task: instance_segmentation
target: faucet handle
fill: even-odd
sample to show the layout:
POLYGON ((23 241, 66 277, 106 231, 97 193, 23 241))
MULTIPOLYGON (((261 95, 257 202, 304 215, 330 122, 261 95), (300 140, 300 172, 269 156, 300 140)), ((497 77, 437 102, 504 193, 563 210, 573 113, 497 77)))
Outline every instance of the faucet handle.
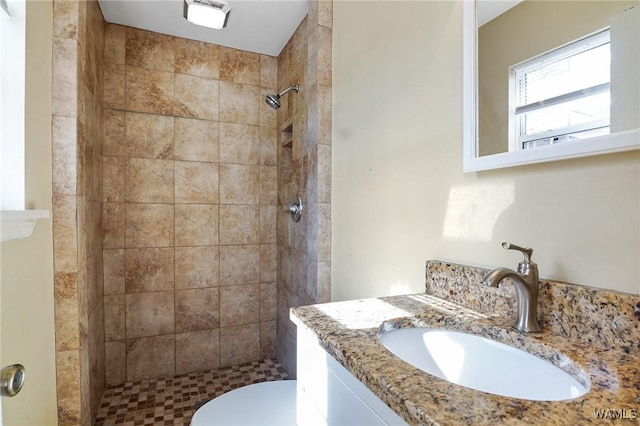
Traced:
POLYGON ((504 242, 503 241, 502 246, 505 250, 516 250, 521 252, 524 256, 524 258, 523 263, 528 264, 532 263, 531 258, 533 253, 533 249, 529 248, 524 248, 514 244, 508 242, 504 242))

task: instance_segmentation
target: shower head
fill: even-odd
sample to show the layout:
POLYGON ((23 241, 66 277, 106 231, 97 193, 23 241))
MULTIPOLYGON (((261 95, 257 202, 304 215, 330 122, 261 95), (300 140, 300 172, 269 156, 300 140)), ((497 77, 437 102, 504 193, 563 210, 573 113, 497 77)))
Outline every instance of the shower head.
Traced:
POLYGON ((268 94, 265 100, 268 105, 273 108, 277 110, 281 106, 279 102, 280 95, 276 94, 268 94))
POLYGON ((268 94, 265 99, 266 103, 271 107, 276 110, 280 108, 280 104, 279 100, 282 96, 291 91, 299 92, 299 85, 297 84, 295 85, 290 87, 286 89, 278 94, 268 94))

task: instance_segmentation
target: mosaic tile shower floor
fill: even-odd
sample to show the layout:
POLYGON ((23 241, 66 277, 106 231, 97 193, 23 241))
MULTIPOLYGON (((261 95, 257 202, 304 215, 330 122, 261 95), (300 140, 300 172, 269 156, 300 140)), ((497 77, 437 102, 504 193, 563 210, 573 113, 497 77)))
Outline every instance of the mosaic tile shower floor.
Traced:
POLYGON ((206 402, 224 393, 242 386, 261 382, 288 379, 288 375, 278 362, 268 359, 223 368, 159 379, 152 379, 126 383, 122 385, 109 386, 105 391, 94 426, 121 425, 131 426, 138 425, 181 425, 188 426, 194 411, 206 402))

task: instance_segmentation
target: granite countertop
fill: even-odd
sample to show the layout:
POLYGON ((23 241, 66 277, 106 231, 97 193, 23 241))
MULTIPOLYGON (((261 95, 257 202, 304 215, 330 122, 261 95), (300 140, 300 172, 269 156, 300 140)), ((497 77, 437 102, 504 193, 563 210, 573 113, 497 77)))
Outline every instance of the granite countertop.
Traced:
POLYGON ((410 295, 386 297, 298 307, 291 310, 291 318, 298 326, 303 325, 315 336, 321 346, 409 424, 528 424, 577 424, 600 423, 606 420, 598 418, 597 411, 608 419, 625 418, 625 424, 640 424, 640 357, 636 351, 617 349, 606 349, 557 334, 548 329, 539 334, 523 334, 511 329, 511 318, 483 313, 425 293, 410 295), (378 339, 379 327, 387 320, 393 327, 429 327, 444 328, 481 335, 526 350, 559 366, 583 383, 588 380, 592 388, 586 395, 571 400, 555 402, 523 400, 499 396, 452 384, 428 374, 398 359, 382 346, 378 339))

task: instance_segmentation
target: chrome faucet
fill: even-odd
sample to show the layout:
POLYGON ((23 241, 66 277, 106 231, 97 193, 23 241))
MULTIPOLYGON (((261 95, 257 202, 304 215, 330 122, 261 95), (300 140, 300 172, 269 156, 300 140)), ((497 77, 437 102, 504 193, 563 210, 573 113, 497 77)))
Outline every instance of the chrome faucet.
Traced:
POLYGON ((503 242, 502 247, 507 250, 516 250, 521 252, 524 256, 524 260, 518 264, 518 272, 503 267, 495 269, 486 274, 482 280, 482 284, 497 287, 502 280, 506 278, 510 278, 515 286, 517 297, 517 318, 512 327, 517 330, 529 333, 536 333, 541 332, 541 328, 538 323, 537 314, 537 306, 539 277, 537 264, 530 260, 534 249, 528 248, 523 248, 507 242, 503 242))

